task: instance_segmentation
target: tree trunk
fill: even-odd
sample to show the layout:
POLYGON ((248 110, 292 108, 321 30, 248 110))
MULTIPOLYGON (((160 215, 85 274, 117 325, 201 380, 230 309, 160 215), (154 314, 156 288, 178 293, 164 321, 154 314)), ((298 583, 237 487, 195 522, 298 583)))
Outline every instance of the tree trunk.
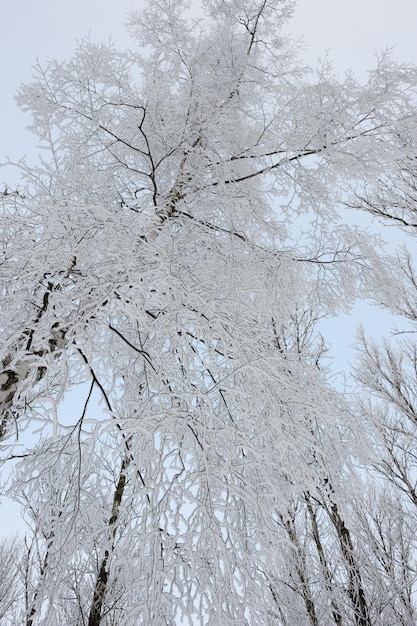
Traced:
POLYGON ((126 482, 126 476, 125 471, 130 462, 131 458, 125 458, 122 463, 118 481, 113 498, 112 515, 108 523, 108 525, 111 530, 111 546, 110 550, 106 549, 102 560, 94 588, 93 599, 88 622, 88 626, 100 626, 102 615, 103 606, 106 594, 110 568, 110 558, 114 548, 114 543, 117 530, 117 523, 126 482))

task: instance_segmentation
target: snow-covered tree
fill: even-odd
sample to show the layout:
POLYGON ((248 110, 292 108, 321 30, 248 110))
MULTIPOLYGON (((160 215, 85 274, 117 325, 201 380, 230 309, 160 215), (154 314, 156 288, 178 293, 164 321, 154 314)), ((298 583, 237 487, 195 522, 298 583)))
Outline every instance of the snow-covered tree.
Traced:
MULTIPOLYGON (((395 255, 376 262, 370 285, 370 294, 375 303, 392 313, 395 322, 391 338, 371 339, 362 329, 358 335, 355 375, 362 393, 358 403, 358 414, 367 426, 373 452, 370 457, 372 469, 383 483, 383 489, 377 501, 371 497, 369 509, 361 512, 361 532, 367 536, 367 544, 379 564, 380 571, 391 581, 391 594, 396 603, 388 603, 392 614, 390 623, 413 624, 416 618, 413 601, 417 572, 416 554, 417 504, 417 389, 416 384, 417 362, 417 344, 415 338, 417 330, 417 272, 413 253, 402 245, 395 255)), ((397 171, 379 179, 357 199, 357 205, 385 220, 388 225, 399 225, 410 237, 411 245, 416 232, 416 215, 415 192, 417 177, 411 154, 417 155, 417 146, 409 143, 406 155, 398 161, 397 171)))
POLYGON ((375 242, 343 223, 344 204, 352 187, 363 196, 373 180, 394 170, 402 142, 401 129, 413 113, 410 97, 417 77, 413 68, 396 68, 384 57, 363 87, 349 75, 340 82, 327 62, 312 72, 298 63, 295 44, 282 33, 294 5, 290 0, 205 0, 203 17, 190 19, 185 1, 158 0, 131 18, 129 28, 139 50, 119 53, 112 46, 82 41, 71 61, 38 68, 34 83, 21 88, 18 103, 32 114, 32 127, 45 151, 36 166, 22 163, 22 188, 3 194, 1 349, 1 440, 4 460, 15 464, 9 494, 22 503, 31 532, 25 551, 23 624, 139 625, 182 624, 378 624, 382 599, 368 585, 358 518, 348 487, 354 477, 349 462, 360 439, 359 427, 339 396, 329 387, 320 359, 324 347, 315 322, 351 304, 361 291, 372 263, 375 242))
POLYGON ((393 255, 374 259, 369 281, 369 295, 373 302, 393 315, 393 329, 391 338, 376 339, 368 336, 372 334, 361 329, 358 334, 355 374, 361 393, 358 403, 358 414, 367 427, 372 449, 369 460, 380 487, 371 486, 367 509, 358 510, 362 535, 367 536, 368 549, 376 559, 380 570, 390 582, 390 596, 396 600, 388 605, 393 614, 385 619, 387 623, 413 624, 416 620, 413 598, 417 576, 416 550, 417 464, 416 448, 417 436, 417 397, 416 393, 417 347, 415 336, 417 329, 417 273, 415 256, 413 248, 417 231, 417 145, 416 138, 417 120, 414 112, 401 119, 394 132, 399 142, 393 149, 393 165, 389 170, 381 173, 350 197, 348 204, 376 216, 387 228, 389 235, 403 231, 402 243, 393 255))
POLYGON ((0 619, 4 624, 6 619, 19 615, 19 607, 22 603, 24 589, 20 572, 22 566, 21 557, 22 552, 20 543, 18 539, 2 539, 0 546, 0 572, 1 576, 0 591, 0 619))

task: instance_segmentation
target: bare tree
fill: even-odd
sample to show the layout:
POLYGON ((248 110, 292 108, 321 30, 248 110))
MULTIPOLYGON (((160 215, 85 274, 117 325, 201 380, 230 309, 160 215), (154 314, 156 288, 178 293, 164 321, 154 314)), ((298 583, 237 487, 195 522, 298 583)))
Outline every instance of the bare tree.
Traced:
POLYGON ((21 542, 17 538, 11 540, 3 539, 0 544, 0 573, 1 577, 0 594, 0 618, 4 624, 9 623, 18 615, 18 607, 22 604, 23 590, 22 580, 20 575, 22 552, 21 542))

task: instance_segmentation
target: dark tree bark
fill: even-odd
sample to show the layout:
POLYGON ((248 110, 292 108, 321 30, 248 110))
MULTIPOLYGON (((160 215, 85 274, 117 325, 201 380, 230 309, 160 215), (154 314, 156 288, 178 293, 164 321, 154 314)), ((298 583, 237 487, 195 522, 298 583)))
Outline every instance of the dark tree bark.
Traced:
POLYGON ((112 514, 108 524, 111 536, 111 548, 105 550, 95 584, 92 603, 89 616, 88 626, 100 626, 102 618, 103 607, 106 595, 110 569, 110 562, 112 553, 114 549, 118 517, 119 519, 120 508, 126 484, 126 471, 131 459, 126 457, 123 461, 113 499, 112 514))

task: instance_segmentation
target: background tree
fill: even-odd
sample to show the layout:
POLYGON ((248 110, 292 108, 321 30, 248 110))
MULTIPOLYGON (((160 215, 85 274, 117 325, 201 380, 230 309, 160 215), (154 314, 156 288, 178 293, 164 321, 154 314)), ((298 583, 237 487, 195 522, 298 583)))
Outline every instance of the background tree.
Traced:
POLYGON ((0 619, 7 623, 7 619, 13 619, 18 615, 19 607, 22 603, 23 593, 24 589, 21 583, 20 569, 22 565, 20 557, 22 552, 19 540, 15 539, 3 539, 0 545, 0 571, 1 575, 0 598, 0 619))
MULTIPOLYGON (((401 618, 397 615, 398 623, 412 623, 414 614, 412 597, 416 579, 415 540, 417 493, 416 495, 416 423, 417 413, 416 396, 417 348, 415 340, 417 282, 413 256, 404 246, 396 255, 375 268, 370 291, 375 302, 392 313, 397 324, 390 339, 375 340, 366 336, 362 329, 358 336, 355 375, 363 394, 358 403, 358 413, 368 426, 369 438, 375 453, 370 457, 373 471, 385 481, 384 493, 378 504, 373 506, 367 515, 362 511, 363 527, 369 534, 368 544, 374 553, 382 568, 391 579, 397 603, 397 611, 403 614, 401 618)), ((404 227, 414 235, 412 193, 413 180, 406 177, 412 173, 407 164, 407 176, 404 170, 404 161, 399 161, 399 173, 391 180, 398 186, 376 191, 372 207, 369 196, 364 205, 366 209, 404 227)), ((387 181, 380 181, 384 188, 387 181)))
POLYGON ((10 493, 24 504, 32 535, 26 553, 26 625, 66 623, 103 624, 371 624, 381 615, 365 573, 359 519, 348 491, 355 473, 348 468, 360 436, 359 425, 327 382, 320 360, 323 344, 315 323, 358 297, 372 264, 375 242, 343 224, 340 210, 352 184, 361 194, 380 173, 394 171, 402 142, 400 130, 413 111, 410 95, 416 87, 413 68, 396 68, 384 57, 364 88, 350 76, 340 83, 327 63, 312 72, 298 64, 295 47, 280 31, 292 12, 292 2, 211 0, 204 3, 205 16, 196 22, 186 17, 187 4, 161 0, 130 20, 130 31, 140 44, 139 52, 118 53, 110 46, 83 41, 70 62, 38 67, 35 82, 21 89, 18 102, 33 115, 33 129, 47 153, 35 168, 23 167, 22 189, 4 196, 3 250, 4 304, 2 311, 1 435, 8 460, 18 459, 10 493), (82 399, 72 418, 63 417, 60 407, 70 394, 82 399))

